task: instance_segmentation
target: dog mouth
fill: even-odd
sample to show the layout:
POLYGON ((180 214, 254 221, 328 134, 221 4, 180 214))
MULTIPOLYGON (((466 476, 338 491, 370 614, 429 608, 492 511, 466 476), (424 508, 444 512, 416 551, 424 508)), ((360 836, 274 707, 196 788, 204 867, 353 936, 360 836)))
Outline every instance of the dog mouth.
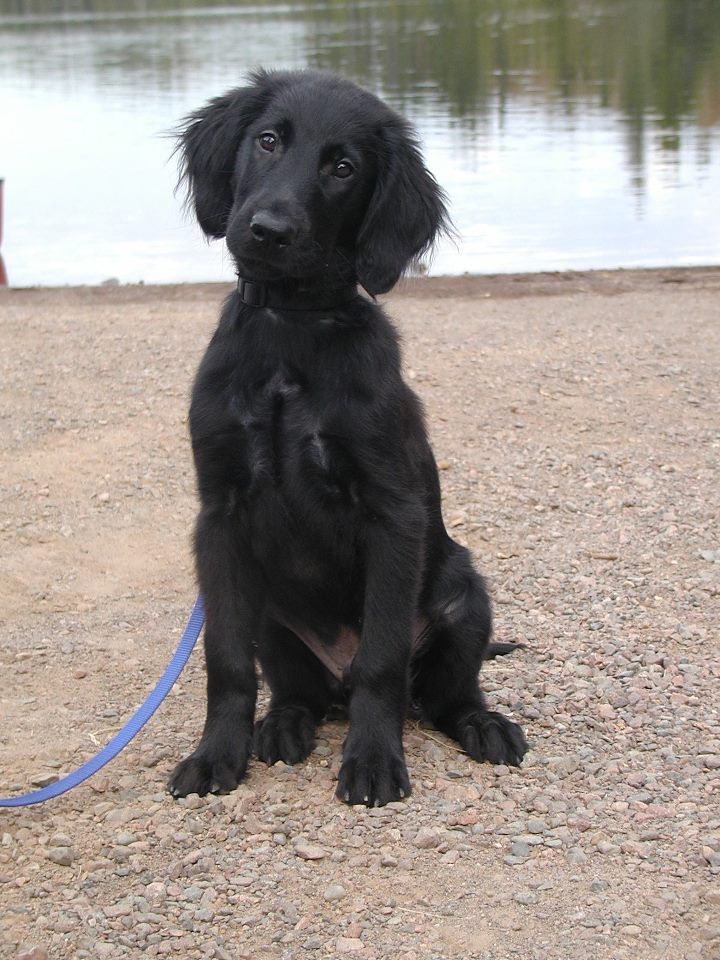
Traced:
POLYGON ((280 282, 284 280, 311 280, 344 282, 354 271, 349 258, 337 250, 326 251, 316 240, 304 240, 279 248, 265 248, 261 245, 245 240, 239 242, 233 237, 227 236, 227 246, 235 262, 238 274, 243 277, 265 283, 280 282))
POLYGON ((328 266, 323 257, 294 254, 292 257, 286 256, 259 257, 242 251, 235 252, 229 247, 235 261, 239 275, 265 282, 279 281, 287 279, 300 279, 325 272, 328 266))

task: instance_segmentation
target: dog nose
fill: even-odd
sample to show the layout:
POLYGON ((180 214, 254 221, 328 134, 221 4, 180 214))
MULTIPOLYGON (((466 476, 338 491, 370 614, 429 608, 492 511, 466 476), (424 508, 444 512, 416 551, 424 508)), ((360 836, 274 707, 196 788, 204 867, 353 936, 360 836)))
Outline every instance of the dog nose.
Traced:
POLYGON ((256 241, 270 245, 274 245, 281 248, 289 246, 293 242, 296 232, 292 225, 285 219, 268 212, 262 211, 253 215, 250 224, 250 230, 256 241))

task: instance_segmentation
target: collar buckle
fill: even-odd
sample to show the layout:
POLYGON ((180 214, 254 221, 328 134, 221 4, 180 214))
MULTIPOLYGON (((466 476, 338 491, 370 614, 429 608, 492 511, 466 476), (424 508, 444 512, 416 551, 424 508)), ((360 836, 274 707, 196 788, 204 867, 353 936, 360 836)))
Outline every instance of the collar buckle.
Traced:
POLYGON ((266 306, 268 298, 266 285, 257 282, 239 277, 237 287, 241 300, 246 304, 253 307, 261 308, 266 306))

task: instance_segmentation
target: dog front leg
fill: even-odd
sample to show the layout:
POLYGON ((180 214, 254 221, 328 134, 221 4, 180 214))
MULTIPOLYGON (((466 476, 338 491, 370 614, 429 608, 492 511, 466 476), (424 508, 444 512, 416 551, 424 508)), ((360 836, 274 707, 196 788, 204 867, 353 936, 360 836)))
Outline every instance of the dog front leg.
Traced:
POLYGON ((192 793, 224 792, 234 789, 245 774, 252 749, 252 736, 257 688, 253 641, 257 627, 257 617, 240 592, 235 574, 239 562, 226 518, 203 510, 197 525, 195 542, 198 577, 204 600, 206 616, 204 642, 207 673, 207 716, 201 740, 193 753, 176 766, 169 783, 169 790, 176 798, 192 793))
POLYGON ((375 522, 367 533, 365 595, 361 641, 350 671, 350 725, 343 751, 343 760, 338 779, 337 797, 351 804, 382 805, 409 795, 411 789, 403 751, 402 733, 408 698, 410 655, 420 581, 422 514, 409 510, 403 522, 397 516, 391 530, 375 522))

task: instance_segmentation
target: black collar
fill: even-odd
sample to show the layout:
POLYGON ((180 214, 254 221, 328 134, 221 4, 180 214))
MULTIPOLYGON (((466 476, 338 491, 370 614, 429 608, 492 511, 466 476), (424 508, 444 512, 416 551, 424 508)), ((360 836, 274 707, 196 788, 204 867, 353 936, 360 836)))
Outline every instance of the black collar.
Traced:
POLYGON ((251 307, 277 309, 302 312, 324 312, 346 305, 359 296, 356 283, 348 283, 334 290, 328 291, 321 295, 309 290, 286 288, 259 282, 238 276, 237 291, 243 303, 251 307))

